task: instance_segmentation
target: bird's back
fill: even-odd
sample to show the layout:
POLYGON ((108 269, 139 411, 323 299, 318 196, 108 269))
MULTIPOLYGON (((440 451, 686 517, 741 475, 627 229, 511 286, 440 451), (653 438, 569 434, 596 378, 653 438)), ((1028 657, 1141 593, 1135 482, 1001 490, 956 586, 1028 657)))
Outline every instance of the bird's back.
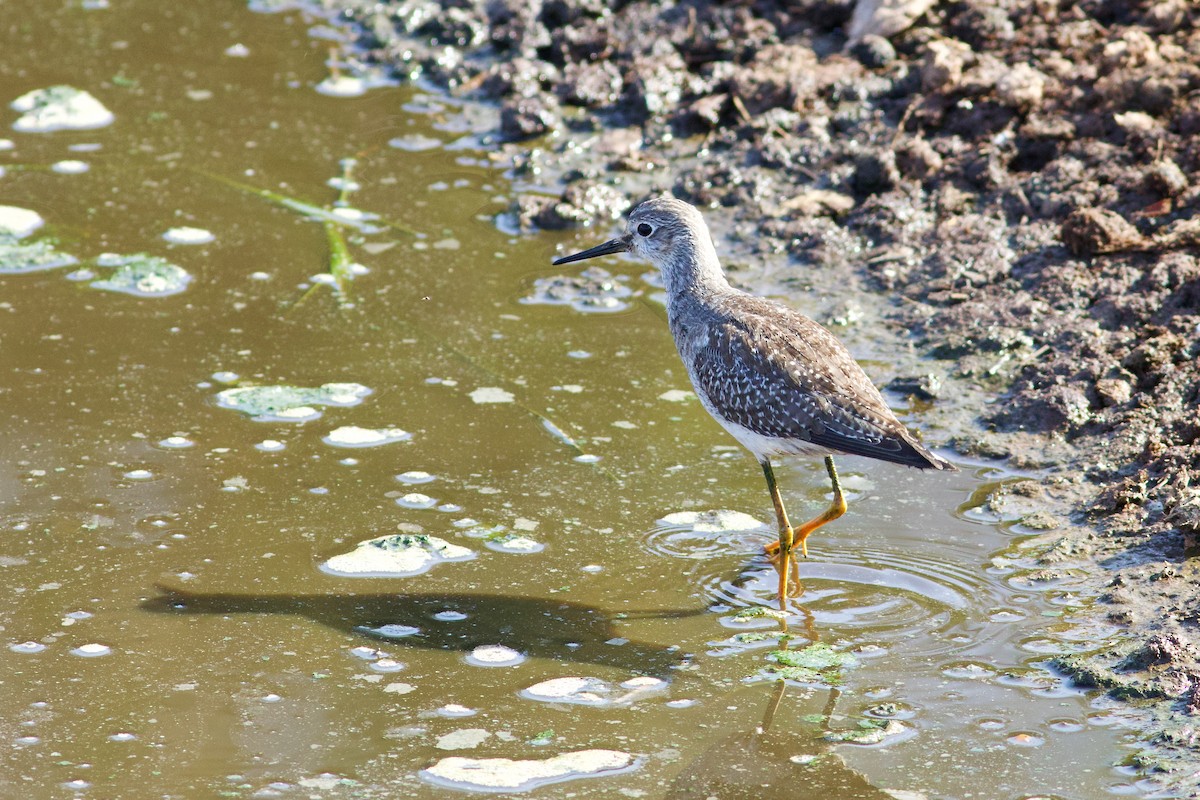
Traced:
POLYGON ((920 468, 953 469, 951 465, 926 450, 895 416, 876 387, 838 339, 818 323, 785 305, 731 288, 705 297, 676 297, 670 312, 672 332, 694 385, 708 411, 760 459, 775 454, 848 453, 920 468))

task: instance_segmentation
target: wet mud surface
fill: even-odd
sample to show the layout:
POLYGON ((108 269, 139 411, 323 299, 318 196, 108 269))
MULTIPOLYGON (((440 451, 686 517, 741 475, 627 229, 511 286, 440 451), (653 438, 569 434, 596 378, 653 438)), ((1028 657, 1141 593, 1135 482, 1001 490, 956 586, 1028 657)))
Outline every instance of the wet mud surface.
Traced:
POLYGON ((732 3, 563 0, 436 3, 325 0, 324 7, 358 26, 362 58, 459 95, 500 105, 495 137, 520 190, 509 220, 523 231, 584 227, 603 237, 633 202, 665 190, 707 209, 736 284, 795 298, 816 281, 856 288, 824 321, 841 324, 846 338, 887 338, 907 344, 906 375, 888 387, 920 404, 927 440, 972 457, 1004 460, 1037 479, 1005 487, 988 501, 1033 533, 1047 581, 1081 566, 1101 595, 1097 620, 1125 626, 1125 644, 1112 652, 1058 660, 1080 685, 1103 687, 1143 709, 1158 736, 1145 765, 1173 771, 1183 787, 1195 784, 1194 714, 1200 709, 1199 603, 1192 557, 1200 529, 1200 55, 1200 10, 1184 0, 1133 2, 951 2, 870 34, 875 20, 853 18, 853 4, 835 1, 732 3))

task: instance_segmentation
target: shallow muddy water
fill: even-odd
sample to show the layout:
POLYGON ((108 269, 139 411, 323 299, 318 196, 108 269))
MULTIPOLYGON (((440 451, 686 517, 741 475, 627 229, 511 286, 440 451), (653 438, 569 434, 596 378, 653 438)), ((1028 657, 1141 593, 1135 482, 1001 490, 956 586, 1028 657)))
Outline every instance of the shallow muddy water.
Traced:
MULTIPOLYGON (((1157 787, 1119 764, 1137 748, 1118 712, 1041 666, 1052 655, 1087 648, 1113 632, 1072 626, 1069 612, 1087 600, 1067 578, 1045 579, 1021 553, 1028 533, 985 507, 991 489, 1022 477, 968 462, 957 475, 928 475, 850 457, 840 462, 852 510, 813 538, 801 573, 806 589, 789 620, 794 651, 818 641, 842 656, 810 681, 781 684, 770 668, 773 622, 736 613, 772 601, 774 573, 759 554, 772 533, 761 524, 696 525, 675 514, 728 508, 768 522, 771 509, 758 467, 694 402, 642 264, 612 260, 619 311, 527 301, 562 271, 548 265, 558 247, 589 247, 611 231, 512 237, 498 221, 513 188, 478 136, 493 119, 412 87, 375 87, 359 98, 321 94, 334 34, 298 13, 256 14, 237 4, 10 2, 0 85, 7 150, 0 152, 0 203, 38 212, 46 225, 21 241, 50 241, 76 264, 0 277, 0 570, 7 600, 1 607, 0 795, 28 797, 439 797, 480 784, 446 767, 448 757, 556 761, 534 795, 596 797, 886 797, 1065 797, 1152 796, 1157 787), (350 576, 322 565, 363 541, 391 534, 438 537, 473 554, 404 578, 350 576), (116 117, 106 128, 45 133, 13 132, 12 99, 60 83, 89 91, 116 117), (105 292, 105 253, 158 255, 192 276, 178 294, 105 292), (307 397, 311 413, 250 415, 217 395, 233 387, 357 385, 307 397), (569 753, 613 751, 598 773, 569 753)), ((826 498, 821 465, 795 460, 778 471, 794 518, 817 512, 826 498)), ((889 379, 888 361, 858 330, 849 337, 881 383, 889 379)))

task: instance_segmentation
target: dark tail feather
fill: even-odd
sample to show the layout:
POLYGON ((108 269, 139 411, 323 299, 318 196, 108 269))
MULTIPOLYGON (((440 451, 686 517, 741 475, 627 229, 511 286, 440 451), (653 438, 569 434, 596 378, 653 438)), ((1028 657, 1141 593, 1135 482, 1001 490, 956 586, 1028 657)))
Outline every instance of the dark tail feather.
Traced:
POLYGON ((877 443, 869 442, 835 435, 819 434, 812 437, 814 443, 844 454, 859 455, 919 469, 932 469, 952 472, 958 470, 953 464, 935 455, 914 439, 905 431, 903 437, 897 436, 888 437, 877 443))

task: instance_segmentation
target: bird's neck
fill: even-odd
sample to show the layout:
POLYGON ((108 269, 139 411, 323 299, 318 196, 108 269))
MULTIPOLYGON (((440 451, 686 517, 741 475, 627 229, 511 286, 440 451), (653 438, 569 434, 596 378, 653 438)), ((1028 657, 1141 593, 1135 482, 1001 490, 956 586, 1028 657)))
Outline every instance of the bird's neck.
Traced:
POLYGON ((688 242, 690 246, 682 248, 678 251, 675 259, 662 270, 668 300, 688 296, 700 300, 730 289, 710 238, 688 242))

